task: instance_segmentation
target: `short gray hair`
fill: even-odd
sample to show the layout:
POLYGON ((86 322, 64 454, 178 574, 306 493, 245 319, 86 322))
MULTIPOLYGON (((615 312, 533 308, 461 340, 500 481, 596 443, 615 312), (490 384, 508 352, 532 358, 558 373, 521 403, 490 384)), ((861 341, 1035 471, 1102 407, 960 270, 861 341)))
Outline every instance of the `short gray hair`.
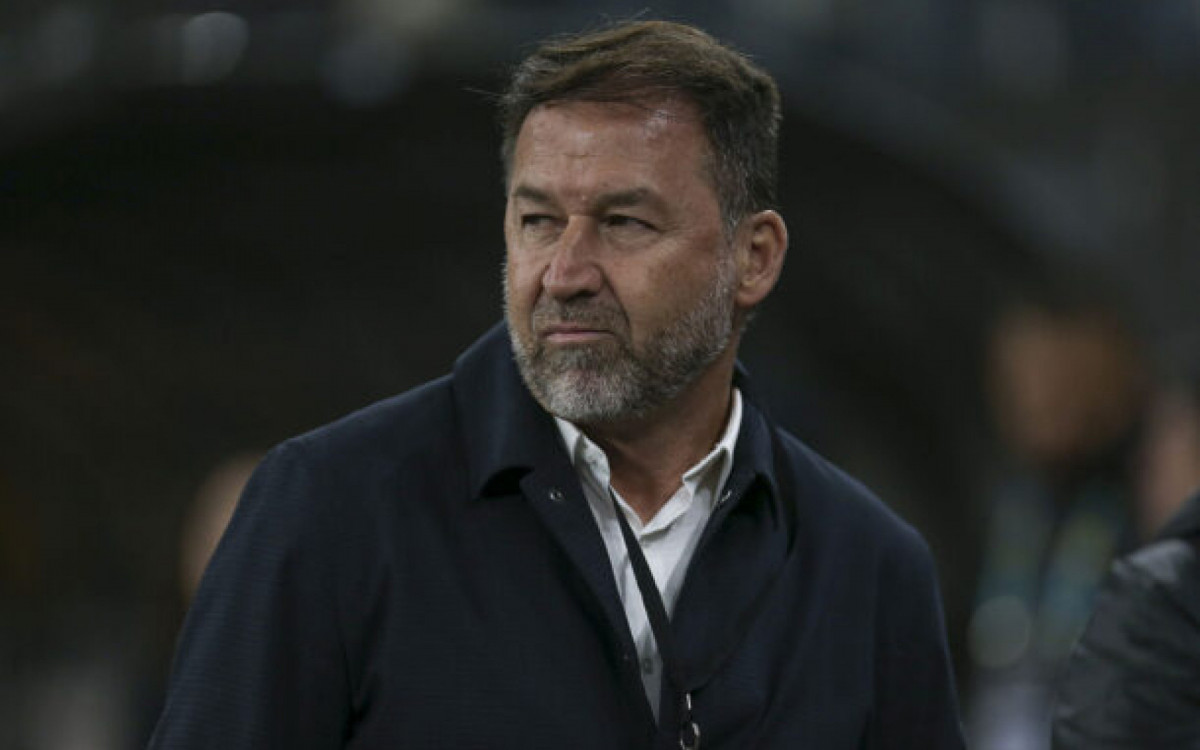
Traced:
POLYGON ((516 140, 526 117, 535 107, 549 102, 574 100, 642 103, 654 97, 680 95, 698 108, 711 150, 713 182, 727 229, 731 234, 744 216, 776 206, 779 125, 781 120, 780 94, 773 78, 746 57, 692 26, 662 21, 636 21, 620 23, 600 30, 550 39, 517 65, 500 103, 500 121, 503 131, 502 157, 507 179, 511 172, 516 140))

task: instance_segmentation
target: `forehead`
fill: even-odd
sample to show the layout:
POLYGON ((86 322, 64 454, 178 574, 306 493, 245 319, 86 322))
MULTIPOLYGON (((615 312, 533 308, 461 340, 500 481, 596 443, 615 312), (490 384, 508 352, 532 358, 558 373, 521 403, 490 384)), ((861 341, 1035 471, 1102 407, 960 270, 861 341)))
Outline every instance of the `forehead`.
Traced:
POLYGON ((521 127, 516 143, 512 167, 512 184, 530 180, 555 183, 640 181, 671 183, 703 181, 708 186, 708 139, 696 108, 683 100, 668 98, 638 102, 563 101, 540 105, 532 110, 521 127))

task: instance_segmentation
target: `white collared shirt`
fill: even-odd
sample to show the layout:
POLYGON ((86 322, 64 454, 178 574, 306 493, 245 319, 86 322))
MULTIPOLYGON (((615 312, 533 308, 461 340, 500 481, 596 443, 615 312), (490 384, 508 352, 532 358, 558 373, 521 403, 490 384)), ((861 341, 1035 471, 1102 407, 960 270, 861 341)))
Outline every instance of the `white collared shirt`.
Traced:
POLYGON ((555 417, 558 427, 604 541, 639 658, 643 683, 652 709, 657 717, 662 671, 662 663, 609 493, 615 497, 641 547, 668 613, 672 613, 697 543, 713 511, 723 499, 720 494, 732 470, 734 450, 742 418, 742 404, 740 392, 734 387, 729 418, 721 437, 712 451, 681 476, 681 485, 646 525, 611 485, 609 464, 604 451, 571 423, 555 417))

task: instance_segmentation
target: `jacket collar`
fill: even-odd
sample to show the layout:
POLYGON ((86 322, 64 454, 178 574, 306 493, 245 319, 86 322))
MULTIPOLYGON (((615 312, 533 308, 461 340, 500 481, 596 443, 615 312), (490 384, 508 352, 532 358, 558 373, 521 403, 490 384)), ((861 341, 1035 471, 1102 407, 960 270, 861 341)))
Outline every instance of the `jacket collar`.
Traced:
MULTIPOLYGON (((540 466, 569 460, 552 417, 537 403, 526 387, 515 364, 508 332, 504 323, 498 323, 459 357, 454 368, 453 388, 456 413, 466 451, 468 480, 473 497, 484 497, 512 490, 523 475, 540 466)), ((778 502, 779 491, 773 458, 770 431, 753 385, 744 367, 737 363, 733 382, 742 392, 745 412, 734 455, 734 470, 726 486, 731 488, 748 486, 756 480, 765 481, 774 499, 778 502)))
POLYGON ((474 498, 511 490, 523 475, 561 454, 566 459, 552 419, 536 402, 522 381, 514 360, 506 326, 502 322, 491 329, 460 356, 453 370, 453 389, 456 415, 465 449, 469 486, 474 498))

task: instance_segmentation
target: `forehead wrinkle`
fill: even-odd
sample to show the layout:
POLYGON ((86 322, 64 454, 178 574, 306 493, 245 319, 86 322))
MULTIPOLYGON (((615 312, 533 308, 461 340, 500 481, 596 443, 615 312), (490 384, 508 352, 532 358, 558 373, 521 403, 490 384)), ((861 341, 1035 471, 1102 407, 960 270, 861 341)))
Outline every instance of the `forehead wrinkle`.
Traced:
POLYGON ((621 184, 605 178, 606 169, 598 174, 592 172, 592 165, 611 156, 614 148, 614 130, 603 124, 622 119, 629 129, 623 137, 617 136, 617 152, 628 158, 633 157, 619 141, 626 141, 635 150, 646 148, 653 154, 681 138, 692 138, 691 129, 699 136, 699 151, 694 168, 694 176, 714 189, 711 148, 699 114, 693 103, 674 97, 632 101, 565 100, 541 104, 532 110, 518 139, 516 163, 525 163, 526 168, 513 170, 519 183, 513 186, 509 197, 544 205, 568 203, 585 206, 589 209, 643 205, 663 205, 666 199, 654 185, 646 185, 640 178, 633 184, 621 184), (607 115, 596 115, 596 110, 608 111, 607 115))
POLYGON ((511 196, 511 200, 520 200, 541 205, 550 205, 555 202, 548 192, 534 186, 524 183, 522 183, 514 186, 511 196))

